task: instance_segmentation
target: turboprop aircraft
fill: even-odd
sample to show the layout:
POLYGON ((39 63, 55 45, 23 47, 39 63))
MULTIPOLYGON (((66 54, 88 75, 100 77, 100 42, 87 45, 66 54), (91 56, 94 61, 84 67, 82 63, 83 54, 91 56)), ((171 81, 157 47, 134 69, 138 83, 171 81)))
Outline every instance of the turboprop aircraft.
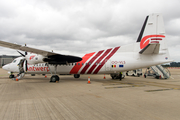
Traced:
POLYGON ((48 52, 46 51, 19 45, 3 41, 0 41, 0 46, 6 47, 23 51, 26 51, 25 55, 19 52, 23 57, 17 58, 11 63, 4 66, 3 65, 3 69, 13 72, 18 72, 21 79, 25 73, 36 74, 46 74, 51 73, 52 76, 50 80, 52 82, 59 81, 59 78, 57 74, 74 74, 74 77, 77 78, 82 74, 111 74, 112 77, 117 77, 120 72, 132 70, 161 64, 170 62, 174 61, 170 59, 168 49, 166 43, 166 39, 164 26, 163 19, 161 14, 152 14, 147 16, 141 30, 138 38, 135 43, 123 46, 120 46, 108 49, 90 53, 84 55, 82 58, 80 57, 68 55, 64 55, 52 52, 48 52), (32 52, 28 54, 27 52, 32 52))

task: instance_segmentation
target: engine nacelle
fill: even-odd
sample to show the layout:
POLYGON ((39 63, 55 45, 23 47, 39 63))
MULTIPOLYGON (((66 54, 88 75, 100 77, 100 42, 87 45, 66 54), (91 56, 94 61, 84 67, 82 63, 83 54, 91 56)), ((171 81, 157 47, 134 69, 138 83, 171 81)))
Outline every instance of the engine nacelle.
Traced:
POLYGON ((26 57, 27 63, 32 65, 33 64, 44 63, 46 63, 42 60, 46 57, 41 55, 35 54, 30 54, 26 55, 26 57))

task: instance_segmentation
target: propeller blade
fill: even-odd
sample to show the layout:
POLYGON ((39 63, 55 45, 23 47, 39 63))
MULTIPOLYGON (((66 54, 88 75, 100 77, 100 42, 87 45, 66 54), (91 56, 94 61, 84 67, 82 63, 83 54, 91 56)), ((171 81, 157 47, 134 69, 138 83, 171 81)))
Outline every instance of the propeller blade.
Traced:
MULTIPOLYGON (((27 55, 27 52, 25 50, 25 55, 27 55)), ((27 46, 26 43, 25 46, 27 46)))
POLYGON ((25 55, 18 51, 17 52, 23 56, 24 58, 25 56, 25 55))
POLYGON ((29 70, 28 69, 27 60, 25 60, 25 71, 29 70))

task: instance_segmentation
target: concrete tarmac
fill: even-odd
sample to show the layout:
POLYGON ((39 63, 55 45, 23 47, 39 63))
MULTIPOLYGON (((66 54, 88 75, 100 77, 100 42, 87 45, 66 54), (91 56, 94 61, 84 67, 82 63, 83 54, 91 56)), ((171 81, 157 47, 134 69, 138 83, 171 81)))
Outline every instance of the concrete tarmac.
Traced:
POLYGON ((46 78, 42 75, 38 75, 34 76, 26 75, 22 80, 16 81, 9 79, 6 71, 0 69, 0 120, 133 120, 180 120, 180 69, 170 69, 172 75, 170 79, 165 80, 161 79, 156 79, 152 77, 143 78, 142 76, 138 77, 126 76, 122 81, 116 80, 112 80, 110 76, 106 74, 106 79, 103 79, 104 75, 81 75, 80 79, 75 79, 72 75, 64 76, 60 76, 60 83, 49 83, 50 75, 46 78), (88 76, 90 76, 91 84, 87 84, 88 76))

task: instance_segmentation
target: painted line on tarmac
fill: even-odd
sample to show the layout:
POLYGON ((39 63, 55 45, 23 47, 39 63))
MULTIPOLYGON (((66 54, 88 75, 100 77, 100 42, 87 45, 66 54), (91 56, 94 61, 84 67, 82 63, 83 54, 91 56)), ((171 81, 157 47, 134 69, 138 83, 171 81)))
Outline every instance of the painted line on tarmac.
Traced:
POLYGON ((180 88, 173 88, 173 90, 180 90, 180 88))
POLYGON ((134 83, 103 83, 102 86, 117 85, 123 85, 121 84, 125 85, 123 84, 130 85, 134 85, 134 83))
POLYGON ((151 92, 162 91, 171 90, 173 89, 157 89, 155 90, 144 90, 147 92, 151 92))
POLYGON ((109 87, 105 87, 105 89, 109 89, 118 88, 123 88, 136 87, 145 87, 145 85, 133 85, 131 86, 121 86, 109 87))
POLYGON ((154 92, 161 91, 174 90, 180 90, 180 88, 172 88, 168 89, 162 89, 150 90, 145 90, 145 92, 154 92))

